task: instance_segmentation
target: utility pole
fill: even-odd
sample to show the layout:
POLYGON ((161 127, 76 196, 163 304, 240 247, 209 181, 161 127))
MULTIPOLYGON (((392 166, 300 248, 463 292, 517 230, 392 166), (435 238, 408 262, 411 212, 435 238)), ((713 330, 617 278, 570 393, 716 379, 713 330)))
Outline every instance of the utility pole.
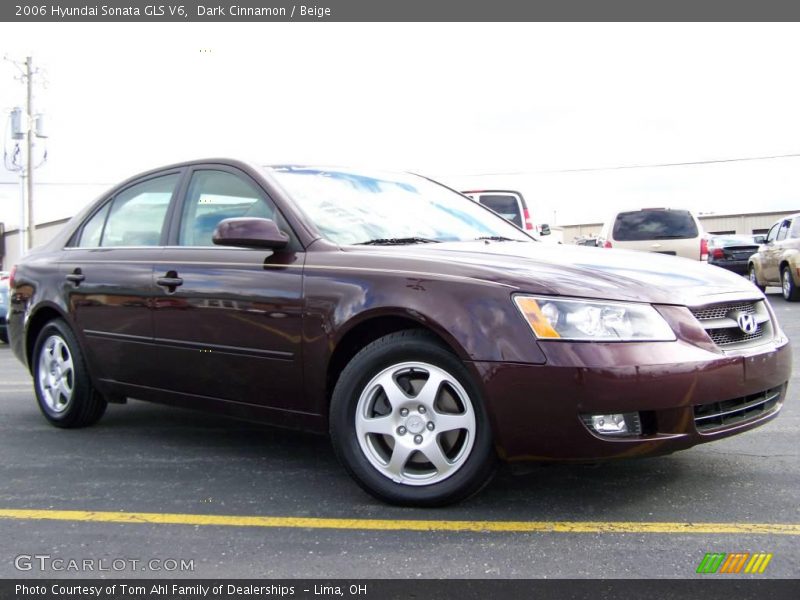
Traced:
POLYGON ((27 242, 27 249, 29 250, 33 247, 34 227, 33 200, 33 174, 34 170, 33 157, 34 116, 33 107, 33 58, 30 56, 25 59, 27 92, 26 104, 28 117, 27 122, 27 158, 26 162, 27 176, 27 227, 28 231, 27 242))
POLYGON ((39 164, 34 163, 35 138, 47 138, 43 123, 43 115, 34 113, 34 78, 41 72, 34 68, 33 57, 26 57, 24 63, 14 61, 7 56, 3 58, 13 64, 19 71, 18 79, 26 84, 26 94, 25 109, 18 107, 14 108, 9 116, 10 120, 10 137, 14 148, 9 150, 4 139, 4 168, 18 173, 20 177, 20 256, 33 247, 35 222, 33 206, 34 170, 46 161, 47 155, 46 150, 39 164), (24 161, 21 144, 25 144, 24 161))

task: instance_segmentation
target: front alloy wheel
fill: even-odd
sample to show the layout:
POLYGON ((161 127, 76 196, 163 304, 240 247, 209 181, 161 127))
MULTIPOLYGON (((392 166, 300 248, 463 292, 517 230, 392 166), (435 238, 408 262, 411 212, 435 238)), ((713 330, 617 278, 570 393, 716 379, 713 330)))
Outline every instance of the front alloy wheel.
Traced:
POLYGON ((330 411, 330 428, 332 443, 339 459, 351 475, 367 492, 387 502, 410 506, 439 506, 461 500, 477 492, 489 481, 494 470, 495 458, 490 427, 480 392, 463 363, 427 331, 407 330, 387 335, 366 346, 351 360, 339 377, 332 396, 330 411))
POLYGON ((393 365, 377 374, 365 387, 358 401, 355 419, 356 434, 361 450, 377 471, 394 482, 412 486, 433 484, 442 481, 455 473, 466 463, 474 443, 476 424, 472 403, 466 391, 454 377, 439 367, 424 362, 406 362, 393 365))
POLYGON ((758 288, 761 292, 765 292, 766 287, 759 284, 756 272, 754 265, 750 265, 749 270, 749 279, 752 284, 758 288))

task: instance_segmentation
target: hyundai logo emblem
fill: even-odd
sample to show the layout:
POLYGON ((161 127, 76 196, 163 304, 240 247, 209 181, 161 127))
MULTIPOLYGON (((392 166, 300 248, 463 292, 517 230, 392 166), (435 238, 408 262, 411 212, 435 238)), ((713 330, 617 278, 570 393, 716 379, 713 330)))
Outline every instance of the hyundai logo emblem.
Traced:
POLYGON ((755 319, 752 314, 740 313, 736 318, 737 323, 739 327, 742 332, 748 335, 755 333, 757 328, 757 324, 755 319))

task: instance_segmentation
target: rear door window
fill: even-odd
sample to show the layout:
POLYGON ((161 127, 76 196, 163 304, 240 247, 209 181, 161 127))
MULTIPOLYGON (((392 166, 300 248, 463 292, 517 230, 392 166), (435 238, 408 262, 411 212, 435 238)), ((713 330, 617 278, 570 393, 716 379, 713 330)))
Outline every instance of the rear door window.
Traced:
POLYGON ((514 196, 505 194, 487 194, 479 196, 479 202, 483 205, 492 210, 521 228, 522 226, 522 216, 520 213, 520 207, 518 199, 514 196))
POLYGON ((617 217, 613 229, 613 238, 618 241, 635 241, 673 239, 690 239, 698 236, 698 228, 691 214, 687 211, 659 210, 645 210, 620 213, 617 217))
POLYGON ((795 217, 793 220, 793 224, 790 237, 794 239, 800 239, 800 217, 795 217))
POLYGON ((781 225, 778 231, 777 237, 777 241, 781 241, 787 238, 788 233, 790 228, 791 222, 790 220, 785 220, 781 225))
POLYGON ((180 175, 178 173, 148 180, 134 185, 119 193, 114 199, 102 234, 100 246, 104 247, 125 246, 160 246, 162 231, 170 202, 180 175))
POLYGON ((99 210, 84 224, 78 245, 80 247, 86 248, 93 247, 99 247, 106 220, 111 204, 107 203, 99 210))

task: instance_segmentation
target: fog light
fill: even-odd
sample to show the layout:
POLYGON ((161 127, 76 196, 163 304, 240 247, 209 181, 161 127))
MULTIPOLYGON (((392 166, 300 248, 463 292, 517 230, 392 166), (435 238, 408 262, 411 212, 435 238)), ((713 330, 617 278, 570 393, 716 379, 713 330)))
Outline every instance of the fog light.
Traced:
POLYGON ((638 412, 624 413, 593 415, 582 415, 583 422, 592 430, 598 434, 608 436, 635 436, 641 434, 641 420, 638 412))

